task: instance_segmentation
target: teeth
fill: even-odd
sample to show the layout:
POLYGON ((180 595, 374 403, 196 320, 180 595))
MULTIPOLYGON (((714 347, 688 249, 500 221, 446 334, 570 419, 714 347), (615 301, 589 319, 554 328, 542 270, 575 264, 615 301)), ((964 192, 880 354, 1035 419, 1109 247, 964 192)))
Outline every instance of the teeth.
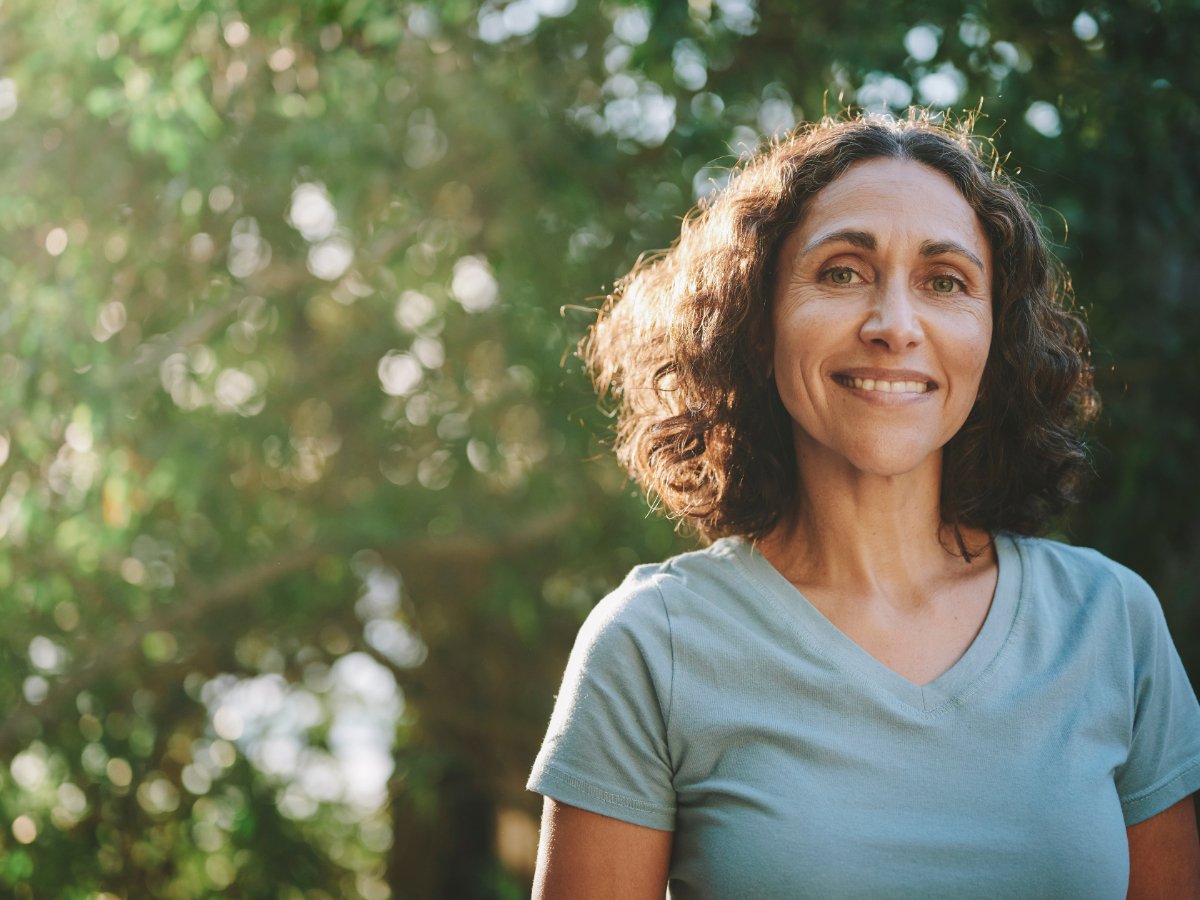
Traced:
POLYGON ((900 381, 892 382, 867 378, 838 378, 841 382, 856 389, 888 393, 924 393, 928 391, 929 387, 928 383, 915 381, 900 381))

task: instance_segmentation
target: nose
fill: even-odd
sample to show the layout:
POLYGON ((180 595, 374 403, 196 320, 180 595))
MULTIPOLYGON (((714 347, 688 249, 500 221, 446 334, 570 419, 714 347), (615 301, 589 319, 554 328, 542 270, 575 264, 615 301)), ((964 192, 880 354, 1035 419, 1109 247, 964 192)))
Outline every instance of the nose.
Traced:
POLYGON ((888 283, 881 285, 872 297, 870 310, 860 330, 860 337, 864 342, 896 352, 914 347, 923 341, 923 331, 918 313, 908 287, 903 281, 889 279, 888 283))

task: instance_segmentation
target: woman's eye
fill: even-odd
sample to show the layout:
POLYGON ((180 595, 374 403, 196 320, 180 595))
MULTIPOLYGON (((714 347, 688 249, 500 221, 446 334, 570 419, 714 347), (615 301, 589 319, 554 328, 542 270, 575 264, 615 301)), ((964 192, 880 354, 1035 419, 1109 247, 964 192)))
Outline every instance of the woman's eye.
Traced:
POLYGON ((831 283, 842 285, 851 284, 854 280, 855 274, 853 270, 845 267, 836 267, 828 270, 828 277, 831 283))
POLYGON ((957 279, 949 276, 942 275, 931 278, 929 282, 930 287, 934 292, 945 293, 949 293, 954 291, 959 288, 959 283, 957 279))

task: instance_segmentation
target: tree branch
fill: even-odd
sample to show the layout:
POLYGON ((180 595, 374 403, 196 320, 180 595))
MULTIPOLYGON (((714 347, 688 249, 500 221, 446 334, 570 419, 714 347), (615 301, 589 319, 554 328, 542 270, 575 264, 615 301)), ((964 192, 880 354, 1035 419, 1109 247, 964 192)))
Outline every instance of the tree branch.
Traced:
MULTIPOLYGON (((60 714, 61 709, 95 681, 132 664, 140 655, 144 637, 156 631, 182 631, 246 597, 257 595, 284 578, 310 569, 323 556, 362 549, 312 544, 294 548, 209 585, 194 588, 177 602, 161 608, 146 620, 121 626, 116 634, 94 640, 80 663, 74 666, 70 675, 54 682, 45 699, 37 705, 23 704, 12 710, 0 724, 0 757, 6 758, 27 739, 32 723, 44 724, 60 714)), ((524 552, 558 538, 576 511, 566 508, 530 520, 500 539, 484 535, 462 535, 406 541, 377 549, 382 556, 402 567, 427 567, 460 569, 484 564, 503 555, 524 552)))

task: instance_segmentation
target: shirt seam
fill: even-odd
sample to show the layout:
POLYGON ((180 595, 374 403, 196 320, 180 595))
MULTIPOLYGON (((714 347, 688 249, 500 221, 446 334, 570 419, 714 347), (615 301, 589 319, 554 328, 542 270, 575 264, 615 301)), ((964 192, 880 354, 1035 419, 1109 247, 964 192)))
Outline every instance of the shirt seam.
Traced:
POLYGON ((1106 566, 1103 573, 1116 587, 1121 599, 1121 605, 1128 631, 1130 656, 1129 673, 1132 685, 1129 695, 1128 715, 1129 719, 1129 743, 1131 747, 1135 745, 1142 728, 1138 713, 1139 705, 1139 668, 1137 664, 1139 638, 1133 615, 1130 608, 1130 600, 1127 582, 1106 566))
POLYGON ((1120 797, 1122 807, 1132 806, 1151 796, 1200 767, 1200 753, 1192 758, 1179 768, 1153 783, 1148 787, 1120 797))
POLYGON ((676 805, 665 806, 631 798, 613 792, 599 785, 565 771, 555 764, 547 762, 543 768, 544 772, 574 787, 582 790, 594 798, 637 812, 675 814, 676 805))
POLYGON ((654 586, 659 598, 662 607, 667 628, 668 644, 670 655, 669 680, 667 692, 667 705, 664 717, 664 735, 668 749, 668 756, 670 757, 670 744, 669 735, 674 702, 674 688, 676 672, 676 659, 673 626, 663 590, 660 582, 656 579, 654 586))
POLYGON ((1031 575, 1031 568, 1026 557, 1023 541, 1020 536, 1003 532, 997 534, 992 541, 1001 534, 1007 537, 1016 555, 1020 571, 1015 602, 1011 620, 1003 640, 990 661, 971 683, 967 685, 958 693, 930 711, 931 714, 940 712, 943 708, 963 706, 977 695, 996 672, 1012 645, 1014 637, 1028 613, 1027 604, 1030 595, 1029 582, 1031 575))

